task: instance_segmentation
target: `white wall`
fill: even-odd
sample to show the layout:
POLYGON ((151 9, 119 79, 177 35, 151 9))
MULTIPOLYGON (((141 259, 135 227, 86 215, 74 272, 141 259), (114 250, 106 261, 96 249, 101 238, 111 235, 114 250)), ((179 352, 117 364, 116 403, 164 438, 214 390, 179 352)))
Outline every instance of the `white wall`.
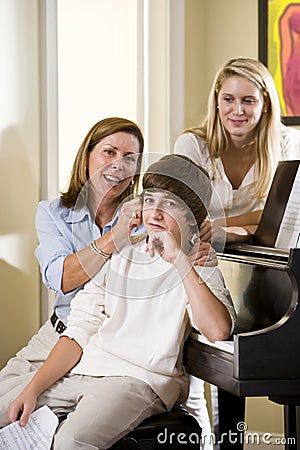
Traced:
POLYGON ((95 122, 105 117, 114 116, 126 117, 138 123, 145 135, 145 151, 164 153, 170 151, 176 137, 183 127, 184 71, 183 60, 184 0, 58 0, 58 83, 59 151, 59 189, 65 188, 75 155, 87 132, 95 122))
POLYGON ((201 122, 206 114, 208 96, 216 72, 224 62, 233 57, 240 56, 258 57, 258 0, 185 0, 185 7, 186 12, 185 27, 185 127, 189 127, 201 122))
POLYGON ((142 17, 137 0, 83 0, 58 0, 58 60, 59 116, 59 183, 60 189, 65 188, 75 155, 88 130, 100 119, 111 116, 125 117, 134 121, 138 120, 138 96, 140 61, 141 57, 138 38, 138 30, 137 23, 142 17))
POLYGON ((39 111, 38 0, 0 0, 0 49, 1 59, 0 82, 1 89, 0 102, 0 186, 1 204, 0 227, 0 284, 1 288, 0 341, 0 368, 9 357, 25 344, 39 325, 39 276, 37 264, 33 256, 36 243, 34 219, 40 189, 39 154, 40 135, 39 128, 40 122, 39 111))

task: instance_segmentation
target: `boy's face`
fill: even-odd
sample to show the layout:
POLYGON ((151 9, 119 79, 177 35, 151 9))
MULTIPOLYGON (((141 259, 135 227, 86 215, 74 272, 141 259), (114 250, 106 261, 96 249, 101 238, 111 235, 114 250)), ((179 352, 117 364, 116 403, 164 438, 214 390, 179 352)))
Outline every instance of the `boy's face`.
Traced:
POLYGON ((152 189, 150 190, 145 190, 143 198, 143 222, 149 235, 152 231, 168 231, 174 236, 179 245, 183 245, 190 237, 190 229, 189 225, 193 225, 187 218, 188 206, 185 206, 183 202, 175 195, 166 191, 152 189))

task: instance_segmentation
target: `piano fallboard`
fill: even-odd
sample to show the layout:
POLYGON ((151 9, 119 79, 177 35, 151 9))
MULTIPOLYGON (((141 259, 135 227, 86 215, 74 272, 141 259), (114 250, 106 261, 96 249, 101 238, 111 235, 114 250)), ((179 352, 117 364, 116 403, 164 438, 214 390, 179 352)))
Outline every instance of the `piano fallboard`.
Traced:
POLYGON ((196 333, 191 335, 185 345, 185 366, 189 373, 232 393, 239 396, 300 396, 300 312, 298 302, 300 279, 300 249, 293 249, 289 252, 280 252, 270 249, 269 254, 254 253, 252 247, 241 246, 220 255, 220 267, 232 296, 237 313, 237 327, 230 343, 209 344, 196 333))

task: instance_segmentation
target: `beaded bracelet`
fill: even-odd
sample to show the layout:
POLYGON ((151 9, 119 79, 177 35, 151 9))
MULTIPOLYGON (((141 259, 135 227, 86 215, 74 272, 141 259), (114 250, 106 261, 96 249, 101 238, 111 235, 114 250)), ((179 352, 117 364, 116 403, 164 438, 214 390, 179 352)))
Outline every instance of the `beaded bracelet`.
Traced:
POLYGON ((111 257, 111 254, 108 254, 99 249, 96 243, 96 241, 92 241, 90 245, 90 247, 93 251, 96 254, 107 260, 108 259, 111 257))

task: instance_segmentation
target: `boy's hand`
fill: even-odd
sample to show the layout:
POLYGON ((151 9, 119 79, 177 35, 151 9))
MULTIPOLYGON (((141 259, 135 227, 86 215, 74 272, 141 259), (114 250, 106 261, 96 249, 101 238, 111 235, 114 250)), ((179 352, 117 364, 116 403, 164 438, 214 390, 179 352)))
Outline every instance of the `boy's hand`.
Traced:
POLYGON ((154 257, 155 253, 158 253, 164 260, 173 264, 178 256, 181 250, 175 238, 170 232, 166 231, 155 231, 150 233, 147 242, 145 250, 148 251, 151 257, 154 257))
POLYGON ((20 420, 20 425, 25 426, 28 422, 30 415, 34 410, 36 406, 36 402, 37 398, 34 394, 23 391, 14 401, 10 403, 7 410, 10 423, 20 420))

